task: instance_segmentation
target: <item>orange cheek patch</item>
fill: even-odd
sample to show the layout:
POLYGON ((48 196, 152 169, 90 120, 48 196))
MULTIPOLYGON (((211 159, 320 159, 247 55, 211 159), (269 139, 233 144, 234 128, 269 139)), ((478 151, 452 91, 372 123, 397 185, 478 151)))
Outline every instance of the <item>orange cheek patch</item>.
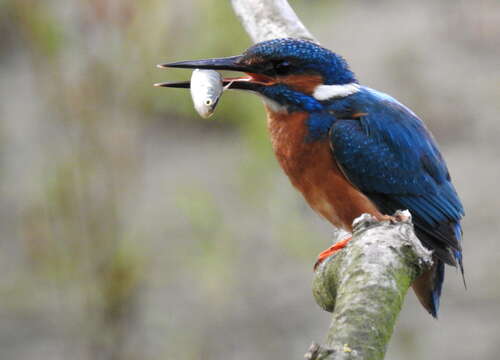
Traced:
POLYGON ((317 86, 323 83, 323 78, 318 75, 291 75, 279 78, 278 82, 282 83, 287 85, 294 90, 310 95, 312 95, 317 86))

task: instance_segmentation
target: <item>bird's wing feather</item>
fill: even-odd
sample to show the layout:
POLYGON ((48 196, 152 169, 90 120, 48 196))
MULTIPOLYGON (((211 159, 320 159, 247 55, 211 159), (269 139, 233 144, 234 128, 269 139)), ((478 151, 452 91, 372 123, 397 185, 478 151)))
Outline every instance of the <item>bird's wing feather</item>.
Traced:
POLYGON ((367 114, 355 120, 337 120, 332 126, 330 140, 335 158, 348 179, 372 200, 384 212, 389 214, 398 209, 409 209, 412 213, 416 227, 422 232, 427 234, 430 247, 442 251, 443 260, 449 263, 458 259, 449 259, 448 250, 460 251, 460 237, 456 234, 461 233, 459 222, 463 215, 463 207, 451 182, 447 168, 434 140, 421 120, 403 105, 391 100, 383 100, 371 108, 367 114))

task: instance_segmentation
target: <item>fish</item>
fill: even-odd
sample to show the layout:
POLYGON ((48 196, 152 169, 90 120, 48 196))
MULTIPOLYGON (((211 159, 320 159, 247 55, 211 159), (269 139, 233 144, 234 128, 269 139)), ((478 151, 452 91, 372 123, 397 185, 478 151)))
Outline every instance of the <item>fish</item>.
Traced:
POLYGON ((220 98, 225 88, 223 85, 223 78, 219 73, 213 70, 207 70, 195 69, 192 74, 190 82, 190 89, 194 107, 200 116, 204 118, 209 118, 214 112, 220 98))
MULTIPOLYGON (((222 93, 230 87, 233 79, 224 80, 220 74, 213 70, 209 70, 195 69, 192 74, 190 81, 177 82, 173 83, 171 82, 157 83, 153 86, 160 87, 190 88, 193 102, 195 109, 201 117, 206 118, 210 117, 214 112, 222 93)), ((164 65, 156 65, 160 68, 164 68, 164 65)))

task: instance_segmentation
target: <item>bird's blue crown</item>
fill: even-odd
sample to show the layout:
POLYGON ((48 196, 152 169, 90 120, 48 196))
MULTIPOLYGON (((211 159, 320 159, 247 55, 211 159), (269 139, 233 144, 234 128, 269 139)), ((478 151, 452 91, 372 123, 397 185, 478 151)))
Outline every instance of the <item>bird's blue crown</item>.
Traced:
POLYGON ((290 38, 276 39, 259 43, 249 48, 243 55, 244 61, 252 63, 274 65, 275 69, 279 73, 281 65, 284 65, 283 70, 287 70, 290 74, 299 74, 316 73, 322 76, 324 80, 324 84, 330 85, 335 84, 341 85, 356 82, 355 74, 350 70, 346 61, 339 55, 310 41, 290 38))

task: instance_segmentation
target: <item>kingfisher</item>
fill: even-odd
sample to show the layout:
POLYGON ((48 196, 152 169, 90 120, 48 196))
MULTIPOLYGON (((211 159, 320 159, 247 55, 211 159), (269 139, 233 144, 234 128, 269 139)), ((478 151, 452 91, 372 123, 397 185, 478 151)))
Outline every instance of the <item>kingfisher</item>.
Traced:
MULTIPOLYGON (((169 63, 160 67, 235 71, 245 73, 242 77, 224 78, 223 83, 226 88, 248 91, 259 95, 263 100, 267 115, 267 125, 276 158, 293 185, 303 196, 312 209, 335 226, 352 233, 353 220, 366 212, 381 221, 394 219, 391 215, 400 209, 408 209, 412 215, 416 235, 425 247, 433 251, 433 267, 415 280, 412 286, 421 304, 433 317, 437 318, 446 264, 459 268, 464 277, 462 254, 462 230, 460 222, 464 215, 464 208, 454 187, 444 159, 434 138, 424 123, 414 112, 391 96, 360 84, 345 60, 339 55, 311 41, 299 39, 285 38, 257 43, 238 56, 169 63)), ((344 247, 351 238, 346 238, 321 253, 315 267, 322 261, 344 247)), ((162 83, 166 87, 189 88, 189 82, 162 83)))

